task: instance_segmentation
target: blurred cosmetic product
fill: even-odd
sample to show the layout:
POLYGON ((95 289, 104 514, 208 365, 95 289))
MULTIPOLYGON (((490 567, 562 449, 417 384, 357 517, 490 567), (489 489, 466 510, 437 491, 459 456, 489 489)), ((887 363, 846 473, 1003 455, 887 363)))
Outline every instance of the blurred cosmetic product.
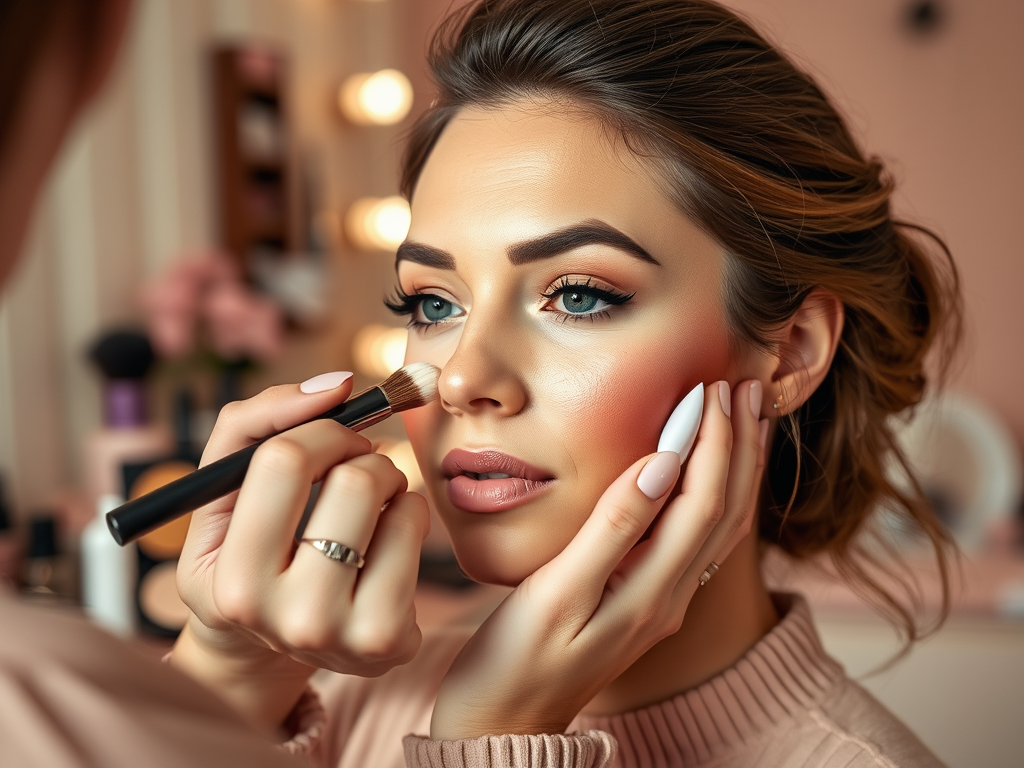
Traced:
POLYGON ((238 122, 239 139, 243 153, 251 159, 276 160, 280 158, 283 152, 284 139, 279 109, 263 101, 251 100, 244 103, 239 109, 238 122))
POLYGON ((125 464, 142 461, 171 453, 173 441, 169 427, 149 422, 145 378, 154 361, 154 353, 147 336, 133 331, 115 331, 103 335, 90 351, 90 357, 103 374, 104 427, 86 436, 83 463, 90 504, 95 505, 103 495, 124 495, 122 468, 125 464))
POLYGON ((105 514, 118 506, 124 501, 121 496, 108 494, 100 497, 96 510, 96 516, 83 531, 81 542, 81 560, 82 602, 89 617, 98 625, 114 633, 127 636, 134 632, 136 625, 135 591, 137 582, 137 556, 135 543, 122 547, 115 542, 107 528, 105 514))
MULTIPOLYGON (((896 438, 927 498, 960 547, 967 552, 976 552, 992 545, 1000 530, 1013 521, 1024 497, 1024 462, 1009 429, 1001 419, 982 403, 962 394, 947 392, 921 402, 909 420, 898 422, 894 427, 896 438)), ((900 526, 890 515, 882 514, 880 521, 897 540, 913 540, 917 532, 900 526)), ((889 470, 894 481, 909 492, 911 487, 906 474, 894 463, 889 470)))
POLYGON ((55 580, 60 552, 57 539, 57 527, 55 518, 46 514, 40 513, 33 516, 29 523, 29 540, 26 561, 25 586, 28 593, 44 597, 49 596, 56 597, 55 580))
POLYGON ((341 111, 348 120, 359 125, 390 125, 400 122, 410 111, 413 99, 413 93, 410 81, 403 73, 394 69, 385 69, 372 73, 361 73, 349 76, 343 83, 339 92, 338 100, 341 111))
MULTIPOLYGON (((137 577, 132 596, 140 631, 147 634, 170 638, 176 637, 188 619, 188 609, 179 597, 175 583, 177 563, 185 542, 191 518, 190 512, 157 528, 138 540, 136 560, 137 577)), ((200 456, 184 451, 179 447, 179 452, 159 459, 147 465, 130 465, 125 468, 126 499, 135 499, 194 472, 200 456)), ((114 544, 114 539, 107 529, 107 536, 114 544)))
POLYGON ((408 333, 407 329, 372 324, 362 328, 354 337, 352 352, 356 367, 362 372, 375 378, 380 378, 389 376, 400 368, 404 362, 408 333))
POLYGON ((326 289, 329 284, 329 265, 325 259, 318 258, 319 254, 309 253, 280 254, 269 250, 257 250, 249 255, 250 269, 260 287, 280 305, 288 318, 304 326, 314 326, 328 320, 329 308, 326 289))
POLYGON ((11 586, 17 586, 20 582, 24 544, 20 531, 15 525, 12 512, 7 503, 6 493, 0 477, 0 588, 4 582, 11 586))
POLYGON ((411 215, 408 203, 400 195, 383 198, 365 197, 354 202, 348 210, 345 219, 345 231, 351 243, 359 249, 367 251, 380 250, 393 252, 404 240, 408 233, 411 220, 411 215))

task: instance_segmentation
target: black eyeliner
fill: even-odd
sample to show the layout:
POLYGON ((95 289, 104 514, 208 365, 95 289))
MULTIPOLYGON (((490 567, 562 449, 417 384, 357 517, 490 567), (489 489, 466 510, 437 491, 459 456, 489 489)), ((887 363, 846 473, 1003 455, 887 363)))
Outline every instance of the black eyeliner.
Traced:
POLYGON ((636 293, 626 294, 593 286, 590 277, 584 282, 568 282, 570 277, 561 277, 559 281, 549 292, 540 295, 544 298, 550 300, 570 291, 576 289, 614 305, 621 305, 631 300, 636 293))
POLYGON ((394 286, 393 295, 385 298, 384 303, 387 308, 395 314, 401 316, 409 316, 406 327, 413 328, 426 328, 438 326, 450 318, 435 321, 420 321, 415 318, 415 314, 426 300, 434 299, 454 307, 458 306, 453 302, 441 296, 430 293, 420 293, 408 294, 399 286, 394 286))

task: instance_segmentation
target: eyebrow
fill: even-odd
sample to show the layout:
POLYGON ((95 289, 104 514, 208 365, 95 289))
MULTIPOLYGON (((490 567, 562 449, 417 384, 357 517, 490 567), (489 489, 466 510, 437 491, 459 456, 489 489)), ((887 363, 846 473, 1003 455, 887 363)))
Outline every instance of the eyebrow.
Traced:
MULTIPOLYGON (((611 246, 643 261, 660 266, 659 262, 634 240, 615 228, 599 220, 590 220, 575 224, 535 238, 510 245, 505 251, 510 262, 516 266, 551 257, 586 245, 597 244, 611 246)), ((430 267, 449 270, 455 269, 455 257, 444 250, 413 241, 406 241, 398 247, 396 255, 396 268, 400 261, 407 260, 430 267)))
POLYGON ((406 240, 397 248, 395 264, 397 268, 399 262, 405 260, 435 268, 449 270, 455 270, 455 259, 451 254, 444 250, 413 241, 406 240))

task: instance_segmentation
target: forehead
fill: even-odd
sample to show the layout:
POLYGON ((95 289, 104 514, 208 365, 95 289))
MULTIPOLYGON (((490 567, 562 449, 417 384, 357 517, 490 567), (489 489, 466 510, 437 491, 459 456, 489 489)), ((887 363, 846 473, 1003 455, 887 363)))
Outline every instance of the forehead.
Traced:
POLYGON ((461 111, 444 130, 421 173, 412 202, 413 217, 410 238, 439 245, 438 239, 450 240, 452 224, 485 230, 506 240, 525 239, 577 221, 597 218, 632 234, 640 232, 656 238, 652 230, 683 216, 664 194, 657 175, 630 152, 622 140, 596 118, 555 104, 530 103, 490 109, 468 108, 461 111))

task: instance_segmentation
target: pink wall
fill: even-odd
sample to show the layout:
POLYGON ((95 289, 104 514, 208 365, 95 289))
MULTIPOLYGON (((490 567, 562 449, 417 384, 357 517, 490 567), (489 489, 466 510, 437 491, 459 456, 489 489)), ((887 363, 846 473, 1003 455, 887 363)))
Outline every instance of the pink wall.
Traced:
POLYGON ((1020 444, 1024 444, 1024 400, 1020 387, 1024 377, 1024 248, 1017 228, 1024 222, 1024 142, 1024 49, 1018 37, 1024 26, 1024 4, 1011 0, 944 0, 948 22, 933 37, 917 38, 903 30, 901 12, 910 3, 879 0, 813 2, 809 0, 729 0, 817 76, 850 119, 865 148, 887 160, 899 183, 897 213, 932 227, 948 241, 962 275, 968 326, 961 369, 951 386, 979 398, 1008 423, 1020 444))
MULTIPOLYGON (((963 357, 952 387, 981 399, 1010 426, 1019 444, 1024 443, 1024 263, 1024 248, 1017 228, 1024 225, 1024 49, 1018 37, 1024 26, 1024 4, 1014 0, 945 0, 946 24, 930 37, 908 34, 901 15, 909 3, 898 0, 730 0, 726 3, 745 14, 756 26, 785 48, 801 66, 815 74, 850 120, 866 151, 883 157, 898 180, 897 213, 937 230, 951 248, 962 274, 968 325, 963 357)), ((407 0, 410 14, 407 68, 411 71, 422 65, 425 32, 450 5, 450 0, 407 0)), ((416 83, 423 95, 426 80, 416 83)))

